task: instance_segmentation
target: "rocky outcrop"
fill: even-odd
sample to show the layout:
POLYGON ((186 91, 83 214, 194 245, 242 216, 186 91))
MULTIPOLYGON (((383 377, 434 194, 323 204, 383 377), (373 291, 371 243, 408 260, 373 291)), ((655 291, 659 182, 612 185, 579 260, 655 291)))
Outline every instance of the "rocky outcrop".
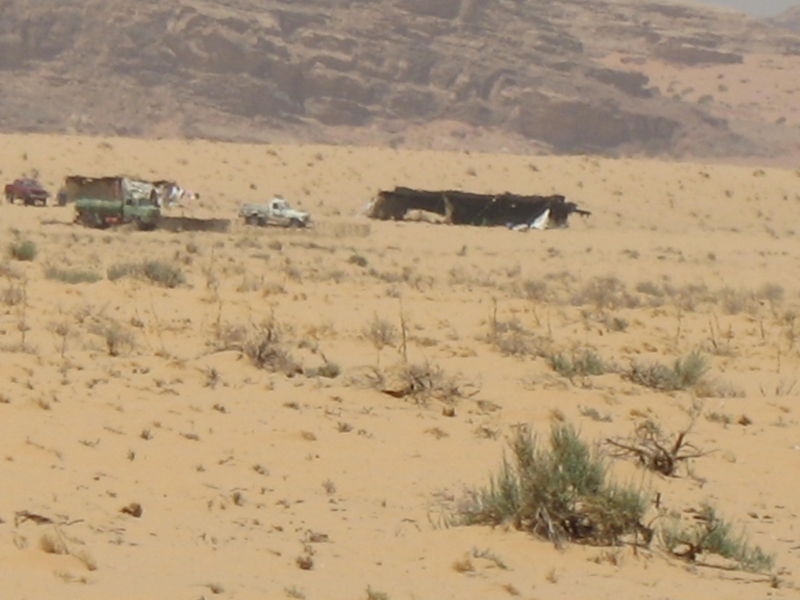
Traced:
POLYGON ((758 39, 761 45, 771 43, 756 24, 735 22, 730 38, 713 26, 724 17, 699 7, 581 0, 559 2, 502 0, 308 0, 299 4, 278 0, 232 0, 223 4, 209 0, 140 0, 134 3, 117 0, 8 0, 0 5, 0 69, 5 83, 0 88, 0 128, 144 134, 162 122, 179 123, 187 135, 216 135, 223 130, 227 139, 261 140, 278 130, 311 139, 333 128, 360 128, 397 133, 404 123, 450 121, 522 135, 557 152, 667 152, 680 137, 682 149, 688 144, 685 134, 741 144, 724 120, 699 118, 704 109, 661 94, 633 64, 629 70, 607 68, 596 60, 622 44, 667 62, 729 64, 742 61, 742 39, 758 39))

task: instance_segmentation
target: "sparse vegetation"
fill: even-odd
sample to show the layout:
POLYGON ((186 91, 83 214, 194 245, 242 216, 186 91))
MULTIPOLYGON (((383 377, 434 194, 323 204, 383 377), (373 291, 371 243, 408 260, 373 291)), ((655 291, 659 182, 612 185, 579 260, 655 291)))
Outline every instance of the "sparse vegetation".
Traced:
POLYGON ((590 349, 580 349, 572 352, 570 356, 562 353, 552 354, 547 358, 548 362, 552 369, 561 375, 571 380, 577 377, 583 377, 601 375, 607 372, 607 366, 600 355, 590 349))
POLYGON ((302 367, 292 356, 283 344, 281 328, 273 318, 257 324, 252 323, 245 326, 226 326, 217 334, 216 347, 220 350, 238 350, 248 357, 256 367, 269 371, 293 375, 302 373, 302 367))
POLYGON ((383 592, 375 590, 369 585, 366 590, 366 600, 389 600, 389 595, 383 592))
POLYGON ((158 260, 149 260, 138 263, 118 263, 108 268, 107 272, 107 276, 110 281, 115 281, 124 277, 133 277, 154 283, 163 287, 174 288, 186 283, 186 279, 181 269, 178 265, 158 260))
POLYGON ((641 523, 647 504, 646 496, 638 490, 609 483, 607 465, 597 452, 579 438, 577 431, 570 425, 559 423, 552 426, 548 448, 542 448, 528 427, 519 427, 510 442, 513 457, 510 462, 506 460, 487 488, 470 492, 458 507, 457 522, 470 525, 477 524, 497 525, 508 523, 521 530, 527 530, 558 545, 568 541, 577 541, 602 545, 616 544, 626 535, 642 535, 647 542, 653 533, 641 523))
POLYGON ((322 366, 314 368, 309 368, 305 370, 305 375, 308 377, 320 377, 334 379, 338 377, 341 373, 341 368, 336 362, 326 362, 322 366))
POLYGON ((371 372, 369 377, 371 385, 386 394, 399 398, 409 398, 419 404, 425 404, 431 400, 437 400, 448 403, 454 403, 462 399, 473 396, 480 390, 478 386, 459 377, 448 375, 440 366, 427 362, 414 364, 404 363, 398 364, 384 372, 376 369, 371 372))
POLYGON ((19 240, 9 244, 8 248, 10 256, 15 260, 20 261, 33 261, 38 254, 38 247, 32 240, 19 240))
POLYGON ((640 464, 650 470, 669 476, 676 476, 679 465, 686 463, 692 459, 701 457, 708 454, 687 441, 687 437, 691 430, 691 425, 673 436, 665 435, 659 425, 651 419, 647 419, 636 427, 633 435, 625 439, 608 439, 607 443, 613 447, 615 456, 634 456, 640 464))
POLYGON ((78 269, 66 269, 53 266, 48 266, 45 270, 45 276, 47 279, 56 280, 61 282, 70 284, 93 283, 102 279, 101 275, 95 272, 78 269))
POLYGON ((751 546, 743 536, 733 535, 733 527, 731 523, 721 518, 710 504, 704 504, 691 524, 685 524, 676 516, 671 517, 662 528, 660 534, 660 540, 667 551, 676 556, 693 563, 702 563, 712 554, 731 561, 735 567, 746 571, 759 572, 770 571, 774 565, 774 557, 765 553, 759 546, 751 546))
POLYGON ((660 363, 641 364, 636 362, 632 363, 630 368, 624 376, 634 383, 660 391, 675 391, 688 389, 698 383, 708 370, 708 360, 698 352, 694 351, 684 357, 676 359, 671 367, 660 363))

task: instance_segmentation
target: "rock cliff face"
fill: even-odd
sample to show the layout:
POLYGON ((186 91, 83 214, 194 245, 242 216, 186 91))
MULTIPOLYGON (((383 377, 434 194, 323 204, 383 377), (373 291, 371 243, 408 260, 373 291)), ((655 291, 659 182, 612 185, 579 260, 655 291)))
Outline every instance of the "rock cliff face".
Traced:
POLYGON ((800 53, 799 38, 738 14, 678 4, 615 0, 306 0, 299 2, 276 0, 136 0, 6 0, 0 4, 0 126, 3 130, 70 131, 103 134, 199 136, 237 140, 270 140, 276 136, 333 140, 338 132, 357 138, 359 131, 370 131, 379 141, 411 127, 443 121, 529 139, 536 147, 556 152, 641 152, 656 154, 684 150, 718 154, 761 151, 763 143, 734 133, 724 119, 712 118, 703 107, 663 95, 637 67, 609 68, 601 58, 618 51, 683 65, 741 63, 746 52, 800 53))

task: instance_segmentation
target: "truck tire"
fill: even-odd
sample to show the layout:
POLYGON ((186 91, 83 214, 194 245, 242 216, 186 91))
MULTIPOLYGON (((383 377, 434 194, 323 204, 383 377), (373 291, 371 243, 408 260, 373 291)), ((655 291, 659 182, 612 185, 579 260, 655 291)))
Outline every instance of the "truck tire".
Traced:
POLYGON ((9 192, 7 193, 6 194, 6 199, 8 203, 14 203, 14 194, 10 192, 9 192))
POLYGON ((250 214, 246 216, 245 217, 245 223, 249 225, 257 225, 259 224, 259 220, 256 214, 250 214))
POLYGON ((289 223, 289 227, 294 229, 298 228, 302 228, 304 225, 300 220, 296 219, 291 219, 289 223))
POLYGON ((136 217, 135 222, 137 229, 141 231, 153 231, 156 227, 156 223, 148 223, 143 221, 140 217, 136 217))
POLYGON ((97 215, 93 213, 89 212, 83 212, 78 214, 76 220, 86 227, 93 228, 102 228, 102 223, 97 215))

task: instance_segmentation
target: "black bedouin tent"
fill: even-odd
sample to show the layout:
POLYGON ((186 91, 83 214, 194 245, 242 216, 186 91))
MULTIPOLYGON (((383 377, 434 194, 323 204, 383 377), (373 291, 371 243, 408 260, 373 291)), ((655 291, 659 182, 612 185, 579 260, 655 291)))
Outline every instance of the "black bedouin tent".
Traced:
POLYGON ((494 194, 480 194, 453 190, 447 191, 432 191, 416 190, 404 187, 397 187, 391 191, 380 191, 367 210, 367 217, 384 220, 402 220, 408 211, 419 210, 443 215, 446 223, 455 224, 489 226, 535 226, 539 228, 555 228, 566 227, 569 215, 574 213, 587 217, 591 212, 579 209, 575 203, 566 201, 563 195, 540 196, 536 195, 527 196, 508 193, 494 194))

